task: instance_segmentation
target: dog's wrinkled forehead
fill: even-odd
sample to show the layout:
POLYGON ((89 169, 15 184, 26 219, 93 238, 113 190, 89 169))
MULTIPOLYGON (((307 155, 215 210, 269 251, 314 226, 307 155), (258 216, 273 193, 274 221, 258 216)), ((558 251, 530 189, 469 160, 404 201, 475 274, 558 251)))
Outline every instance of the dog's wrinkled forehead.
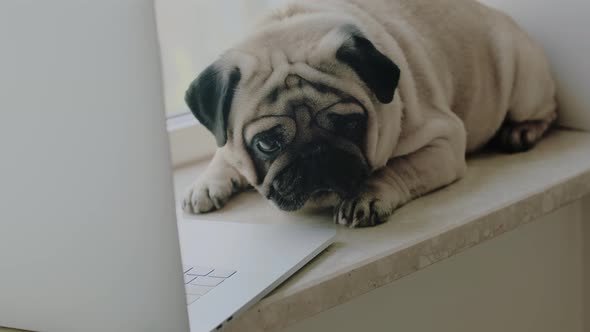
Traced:
POLYGON ((362 113, 362 107, 339 107, 338 104, 350 104, 354 102, 354 98, 339 90, 331 88, 321 83, 309 81, 295 74, 289 74, 280 84, 276 84, 257 105, 250 120, 244 127, 244 139, 248 142, 257 133, 271 128, 279 123, 293 130, 298 126, 301 132, 311 127, 310 122, 321 122, 321 113, 329 108, 333 111, 349 112, 353 110, 362 113))
POLYGON ((304 105, 312 111, 321 110, 328 102, 347 98, 342 92, 354 97, 362 104, 367 105, 374 102, 391 103, 399 77, 399 68, 373 45, 360 30, 342 18, 318 17, 308 15, 302 17, 269 24, 246 40, 226 53, 197 77, 187 91, 186 100, 193 113, 215 136, 219 147, 225 146, 228 141, 234 141, 234 147, 242 146, 241 142, 244 126, 253 120, 265 116, 281 114, 285 115, 297 106, 304 105))
POLYGON ((318 82, 309 81, 295 74, 289 74, 284 80, 270 89, 265 97, 260 100, 255 111, 255 116, 260 117, 271 115, 284 114, 293 116, 294 111, 302 106, 306 106, 310 111, 314 113, 330 105, 342 100, 352 98, 341 91, 327 86, 318 82))

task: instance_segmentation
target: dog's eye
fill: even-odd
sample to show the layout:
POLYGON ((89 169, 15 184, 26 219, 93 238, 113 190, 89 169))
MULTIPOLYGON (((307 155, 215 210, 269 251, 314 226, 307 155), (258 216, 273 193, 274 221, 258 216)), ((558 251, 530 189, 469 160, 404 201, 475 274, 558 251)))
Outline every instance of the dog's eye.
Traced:
POLYGON ((273 141, 261 139, 256 142, 256 147, 262 152, 266 154, 272 154, 276 152, 280 149, 280 145, 277 141, 273 141))

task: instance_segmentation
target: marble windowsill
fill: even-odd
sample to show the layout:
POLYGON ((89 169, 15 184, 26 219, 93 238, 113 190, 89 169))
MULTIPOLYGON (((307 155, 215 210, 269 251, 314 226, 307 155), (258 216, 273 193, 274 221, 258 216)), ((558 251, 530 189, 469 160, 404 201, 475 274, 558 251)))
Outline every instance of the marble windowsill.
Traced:
MULTIPOLYGON (((270 331, 285 327, 417 271, 478 244, 514 229, 590 193, 590 133, 560 130, 553 133, 531 152, 513 155, 482 154, 471 159, 466 177, 453 185, 417 200, 398 210, 387 224, 374 228, 364 229, 350 229, 339 227, 336 243, 251 309, 227 326, 228 330, 245 331, 270 331)), ((179 213, 179 217, 185 222, 197 219, 266 223, 331 223, 331 216, 327 214, 286 213, 279 211, 255 192, 240 195, 221 211, 203 216, 190 216, 179 213)), ((175 177, 177 193, 181 193, 205 165, 194 166, 177 170, 175 177)))

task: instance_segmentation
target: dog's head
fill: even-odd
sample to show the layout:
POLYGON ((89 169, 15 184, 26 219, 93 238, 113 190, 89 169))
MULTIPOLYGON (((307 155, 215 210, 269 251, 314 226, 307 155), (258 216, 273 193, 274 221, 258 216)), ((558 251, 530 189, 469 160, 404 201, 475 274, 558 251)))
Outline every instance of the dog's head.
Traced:
POLYGON ((301 208, 311 197, 315 198, 325 193, 336 193, 342 197, 353 195, 371 172, 371 166, 366 154, 371 128, 379 125, 369 116, 376 103, 385 104, 392 102, 400 76, 400 70, 393 61, 386 56, 354 25, 341 23, 337 18, 308 21, 295 19, 272 24, 242 44, 228 52, 198 76, 190 86, 186 94, 186 102, 198 120, 212 132, 225 158, 259 191, 283 210, 295 210, 301 208))

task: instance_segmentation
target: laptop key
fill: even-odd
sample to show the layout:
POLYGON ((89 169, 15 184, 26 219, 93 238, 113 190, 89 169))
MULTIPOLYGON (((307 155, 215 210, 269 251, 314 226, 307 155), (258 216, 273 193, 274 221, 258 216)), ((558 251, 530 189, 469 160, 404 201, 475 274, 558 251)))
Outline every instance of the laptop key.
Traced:
POLYGON ((194 280, 194 279, 198 277, 194 275, 190 275, 186 274, 184 276, 184 283, 187 284, 194 280))
POLYGON ((190 275, 205 276, 209 274, 209 273, 213 271, 213 268, 200 267, 196 266, 198 267, 194 267, 187 272, 186 273, 190 275))
POLYGON ((188 295, 197 295, 202 296, 209 292, 210 290, 214 288, 215 287, 207 286, 195 285, 187 284, 189 285, 185 285, 185 293, 188 295))
POLYGON ((217 278, 205 276, 200 276, 190 282, 190 286, 191 285, 205 286, 214 287, 218 285, 224 280, 226 279, 222 278, 217 278))
POLYGON ((227 278, 231 276, 236 272, 235 270, 223 269, 214 269, 212 273, 211 271, 207 276, 211 277, 222 278, 227 278))
POLYGON ((193 303, 201 297, 198 295, 187 294, 186 297, 187 305, 189 305, 193 303))

